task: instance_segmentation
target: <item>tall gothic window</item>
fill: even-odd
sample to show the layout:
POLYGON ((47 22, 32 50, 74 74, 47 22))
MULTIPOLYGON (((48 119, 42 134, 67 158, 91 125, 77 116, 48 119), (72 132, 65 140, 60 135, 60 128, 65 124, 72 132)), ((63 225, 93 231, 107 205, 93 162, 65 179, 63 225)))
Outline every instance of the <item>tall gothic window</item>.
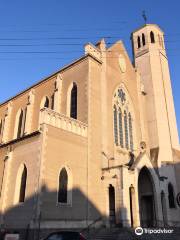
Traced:
POLYGON ((73 87, 71 91, 71 95, 70 106, 70 117, 76 119, 77 119, 77 87, 76 83, 73 83, 73 87))
POLYGON ((153 32, 151 30, 150 35, 151 43, 155 43, 155 37, 153 32))
POLYGON ((119 110, 118 116, 119 118, 119 132, 120 146, 123 147, 124 145, 123 136, 123 132, 122 117, 122 113, 120 109, 119 110))
POLYGON ((22 202, 24 202, 25 198, 26 187, 27 175, 27 169, 25 165, 24 168, 22 172, 20 185, 19 200, 20 204, 22 202))
POLYGON ((17 138, 20 138, 22 133, 23 121, 23 110, 21 109, 18 121, 18 127, 17 134, 17 138))
POLYGON ((59 178, 59 185, 58 198, 58 202, 61 203, 67 203, 67 199, 68 201, 67 197, 68 191, 67 193, 68 189, 68 177, 67 172, 65 168, 63 168, 60 173, 59 178))
POLYGON ((129 132, 130 144, 130 148, 132 152, 133 150, 133 135, 132 122, 131 113, 128 114, 129 126, 129 132))
POLYGON ((142 47, 141 46, 141 40, 139 35, 137 39, 138 48, 142 47))
POLYGON ((128 150, 129 148, 129 142, 128 129, 128 125, 127 114, 125 110, 124 113, 124 121, 125 135, 125 145, 128 150))
POLYGON ((130 104, 130 100, 124 90, 120 87, 115 91, 113 102, 114 102, 113 109, 113 116, 114 136, 114 142, 118 147, 118 144, 121 148, 125 148, 129 150, 129 148, 132 152, 134 148, 133 145, 134 145, 133 140, 133 124, 131 112, 132 107, 130 104))
POLYGON ((142 37, 142 43, 144 47, 145 45, 145 36, 143 32, 142 37))
POLYGON ((55 95, 54 93, 51 97, 51 109, 54 110, 54 101, 55 95))
POLYGON ((175 208, 175 204, 174 191, 173 186, 170 182, 168 185, 168 196, 169 204, 169 208, 175 208))
POLYGON ((115 105, 114 107, 114 134, 115 144, 118 145, 118 132, 117 119, 117 110, 115 105))

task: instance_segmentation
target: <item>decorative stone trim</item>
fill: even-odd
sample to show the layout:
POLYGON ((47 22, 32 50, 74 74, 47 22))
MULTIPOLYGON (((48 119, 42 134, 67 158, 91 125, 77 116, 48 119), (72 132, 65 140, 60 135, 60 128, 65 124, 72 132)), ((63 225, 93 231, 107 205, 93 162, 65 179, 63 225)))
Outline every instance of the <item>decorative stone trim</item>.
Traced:
POLYGON ((87 137, 87 124, 84 123, 75 119, 73 119, 62 114, 56 112, 52 110, 47 108, 44 108, 40 110, 40 125, 44 123, 61 129, 68 131, 81 136, 86 137, 87 137))

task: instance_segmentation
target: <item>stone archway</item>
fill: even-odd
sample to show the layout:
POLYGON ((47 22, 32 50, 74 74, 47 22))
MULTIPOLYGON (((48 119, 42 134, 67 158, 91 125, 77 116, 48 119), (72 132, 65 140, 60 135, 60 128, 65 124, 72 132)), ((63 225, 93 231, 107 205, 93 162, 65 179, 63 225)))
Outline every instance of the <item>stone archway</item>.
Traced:
POLYGON ((156 225, 156 214, 155 210, 154 193, 154 185, 151 174, 147 167, 143 167, 140 172, 139 174, 138 183, 138 187, 139 203, 140 223, 142 227, 152 227, 156 225))

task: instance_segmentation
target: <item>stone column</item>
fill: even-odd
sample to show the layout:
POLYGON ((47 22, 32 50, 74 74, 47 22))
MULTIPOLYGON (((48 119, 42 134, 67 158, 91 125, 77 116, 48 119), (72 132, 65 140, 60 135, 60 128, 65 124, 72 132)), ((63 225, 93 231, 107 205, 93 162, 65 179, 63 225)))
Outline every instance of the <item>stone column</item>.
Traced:
POLYGON ((58 74, 56 79, 55 86, 54 101, 54 110, 59 113, 61 112, 61 100, 62 84, 62 75, 60 74, 58 74))
POLYGON ((34 89, 30 89, 32 90, 29 93, 28 98, 27 109, 26 116, 25 131, 25 135, 29 134, 30 132, 31 134, 32 126, 33 110, 35 97, 34 93, 34 89))
POLYGON ((10 125, 12 110, 12 101, 10 101, 7 106, 5 116, 4 122, 3 131, 2 141, 3 143, 8 141, 9 139, 9 133, 10 125))
POLYGON ((4 222, 4 214, 8 208, 8 189, 11 184, 10 179, 11 170, 12 154, 12 149, 9 148, 7 151, 7 153, 4 159, 4 173, 2 187, 1 196, 2 200, 1 205, 1 210, 0 225, 3 226, 4 222))

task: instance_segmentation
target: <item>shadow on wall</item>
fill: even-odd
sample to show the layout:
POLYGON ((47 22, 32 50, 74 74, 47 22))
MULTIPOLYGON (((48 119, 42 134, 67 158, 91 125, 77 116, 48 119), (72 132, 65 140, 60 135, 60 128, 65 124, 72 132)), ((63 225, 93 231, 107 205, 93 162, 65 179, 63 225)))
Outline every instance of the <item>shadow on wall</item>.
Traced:
MULTIPOLYGON (((19 232, 22 240, 38 240, 53 231, 67 229, 74 229, 86 232, 91 228, 99 227, 104 228, 107 226, 113 227, 115 226, 122 227, 122 218, 126 224, 134 221, 135 216, 133 210, 133 203, 134 205, 133 194, 129 206, 128 212, 131 212, 131 219, 128 219, 127 214, 127 209, 123 208, 115 209, 114 199, 109 197, 109 203, 110 207, 109 212, 109 216, 102 215, 95 205, 84 194, 80 189, 75 188, 68 192, 68 204, 58 203, 57 191, 49 191, 47 187, 44 185, 40 192, 29 197, 26 197, 24 202, 15 204, 7 209, 4 213, 0 213, 1 231, 14 232, 19 232)), ((141 224, 145 227, 152 227, 158 219, 157 218, 156 212, 153 212, 154 197, 160 199, 162 206, 162 211, 164 211, 164 225, 168 224, 166 217, 167 213, 166 207, 168 207, 170 211, 179 210, 179 207, 176 201, 177 192, 168 187, 168 184, 172 182, 168 175, 166 176, 166 170, 163 171, 163 175, 159 175, 160 169, 155 168, 159 181, 167 190, 163 192, 160 188, 156 196, 153 196, 154 193, 152 179, 148 174, 148 169, 142 168, 139 175, 139 190, 138 188, 139 199, 141 224), (174 194, 174 202, 170 194, 174 194)), ((178 162, 176 166, 172 165, 170 166, 175 168, 176 175, 180 177, 178 174, 180 171, 180 165, 178 162)), ((112 195, 113 197, 113 190, 111 190, 112 195)), ((177 186, 180 192, 179 186, 177 186)), ((128 171, 133 171, 132 169, 128 171)))
POLYGON ((75 228, 80 230, 88 228, 88 226, 94 227, 96 225, 102 225, 102 221, 103 217, 98 210, 93 204, 78 188, 72 189, 71 196, 72 194, 72 201, 68 199, 68 203, 58 203, 58 199, 57 192, 50 192, 44 185, 39 193, 34 195, 33 195, 28 198, 26 198, 24 202, 18 203, 7 210, 2 214, 0 212, 1 226, 1 232, 5 231, 8 232, 16 232, 20 233, 22 239, 38 239, 44 236, 51 231, 55 231, 61 229, 71 229, 75 228))

